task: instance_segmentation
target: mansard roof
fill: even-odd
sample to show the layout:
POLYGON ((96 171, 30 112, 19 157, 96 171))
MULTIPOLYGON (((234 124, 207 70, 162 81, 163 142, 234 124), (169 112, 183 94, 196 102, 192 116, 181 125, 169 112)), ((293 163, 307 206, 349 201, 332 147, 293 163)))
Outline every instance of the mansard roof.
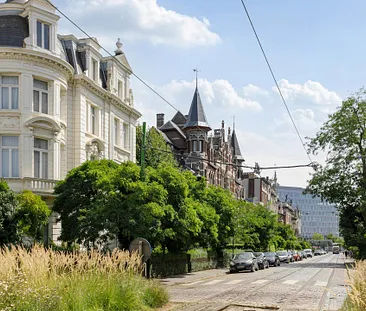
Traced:
MULTIPOLYGON (((23 47, 24 39, 28 37, 29 35, 28 23, 27 19, 20 16, 14 15, 0 15, 0 46, 13 47, 23 47)), ((6 2, 9 3, 11 2, 6 2)))
POLYGON ((233 149, 234 158, 237 160, 242 161, 244 161, 244 159, 241 153, 240 147, 238 141, 235 131, 236 130, 233 130, 231 138, 231 145, 233 149))
POLYGON ((197 87, 196 87, 193 99, 190 108, 187 120, 184 126, 185 129, 193 127, 197 127, 206 129, 207 131, 211 130, 210 126, 208 125, 206 117, 197 87))

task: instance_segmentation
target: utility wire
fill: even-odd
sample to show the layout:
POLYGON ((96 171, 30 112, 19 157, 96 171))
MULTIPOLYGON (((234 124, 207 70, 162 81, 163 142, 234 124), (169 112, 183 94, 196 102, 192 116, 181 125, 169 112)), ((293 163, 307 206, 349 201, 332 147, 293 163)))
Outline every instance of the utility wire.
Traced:
MULTIPOLYGON (((90 39, 101 47, 101 49, 123 66, 124 66, 122 62, 116 58, 116 56, 112 54, 106 49, 94 38, 90 35, 83 29, 79 26, 56 6, 48 0, 46 0, 50 5, 64 17, 73 25, 90 39)), ((252 23, 247 10, 243 1, 242 1, 243 5, 246 11, 251 24, 263 53, 272 75, 275 81, 284 103, 301 141, 303 144, 301 137, 293 120, 290 112, 287 107, 286 103, 270 65, 257 35, 254 27, 252 23)), ((166 103, 179 113, 179 110, 174 106, 147 83, 141 78, 139 76, 132 72, 132 75, 138 79, 142 83, 166 103)), ((261 167, 260 170, 273 169, 281 169, 292 168, 309 167, 313 165, 312 161, 308 153, 307 154, 311 163, 304 165, 285 166, 279 167, 280 166, 272 167, 261 167)), ((216 161, 216 163, 226 165, 228 165, 245 168, 254 169, 256 168, 254 166, 238 165, 216 161)), ((189 157, 194 158, 210 162, 208 159, 203 159, 199 157, 189 157)), ((162 149, 152 148, 150 149, 155 149, 161 151, 170 153, 172 151, 166 151, 162 149)), ((177 156, 179 156, 179 154, 172 153, 177 156)), ((305 147, 304 143, 303 145, 304 149, 305 147)))
MULTIPOLYGON (((50 0, 45 0, 56 10, 71 23, 84 34, 95 43, 99 45, 103 51, 104 51, 110 56, 123 66, 124 66, 122 62, 117 59, 115 55, 112 54, 99 43, 96 39, 91 36, 79 26, 70 18, 57 7, 52 3, 51 4, 50 0)), ((174 106, 166 99, 161 95, 152 87, 146 82, 141 78, 133 72, 132 71, 132 75, 137 78, 137 79, 154 93, 166 103, 179 113, 179 110, 174 106)))
POLYGON ((264 58, 266 62, 272 77, 278 90, 283 103, 287 111, 293 125, 297 134, 310 162, 313 162, 309 153, 302 138, 294 120, 290 111, 287 105, 286 101, 280 88, 276 78, 273 70, 268 59, 261 42, 254 25, 251 18, 248 10, 245 4, 244 0, 241 0, 242 5, 244 9, 251 26, 259 46, 262 52, 264 58))
MULTIPOLYGON (((253 166, 243 165, 244 164, 239 165, 234 163, 229 163, 221 161, 213 161, 199 157, 195 156, 190 156, 187 158, 191 159, 195 159, 200 160, 204 162, 214 163, 214 164, 237 167, 238 168, 246 168, 254 170, 257 167, 253 166)), ((279 166, 259 167, 260 169, 261 170, 286 169, 301 168, 310 167, 314 164, 312 163, 308 163, 310 164, 293 165, 279 166)), ((181 154, 173 152, 170 150, 166 150, 149 146, 149 149, 172 154, 178 157, 182 156, 183 157, 181 154)))

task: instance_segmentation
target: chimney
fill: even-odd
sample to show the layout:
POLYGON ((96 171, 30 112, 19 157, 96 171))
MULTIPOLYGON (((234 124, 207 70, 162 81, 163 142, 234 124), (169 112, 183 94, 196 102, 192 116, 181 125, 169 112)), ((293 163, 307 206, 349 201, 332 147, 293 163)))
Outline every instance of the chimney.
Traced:
POLYGON ((222 129, 224 129, 224 124, 225 126, 224 120, 222 120, 222 129))
POLYGON ((162 126, 164 125, 164 113, 159 113, 161 114, 157 114, 156 125, 158 129, 162 126))
POLYGON ((231 129, 232 128, 228 127, 228 135, 231 135, 231 129))

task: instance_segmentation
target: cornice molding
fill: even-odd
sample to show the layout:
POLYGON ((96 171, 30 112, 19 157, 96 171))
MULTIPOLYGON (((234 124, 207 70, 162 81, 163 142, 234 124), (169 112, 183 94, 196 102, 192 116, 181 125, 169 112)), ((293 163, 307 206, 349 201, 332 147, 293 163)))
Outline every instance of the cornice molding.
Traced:
POLYGON ((98 96, 108 101, 112 104, 121 109, 121 110, 135 119, 139 119, 142 115, 141 113, 132 107, 124 103, 120 98, 99 86, 92 80, 85 75, 83 74, 79 74, 74 76, 75 82, 80 84, 98 96))
POLYGON ((26 49, 22 48, 0 48, 0 59, 7 59, 22 60, 34 62, 40 64, 49 66, 64 73, 68 78, 69 81, 72 81, 74 73, 74 68, 64 60, 48 54, 26 49))

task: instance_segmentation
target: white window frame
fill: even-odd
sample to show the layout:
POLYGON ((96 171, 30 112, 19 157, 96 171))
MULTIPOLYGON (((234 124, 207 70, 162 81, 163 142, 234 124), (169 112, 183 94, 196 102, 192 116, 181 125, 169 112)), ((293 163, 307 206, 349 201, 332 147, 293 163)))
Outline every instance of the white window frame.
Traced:
POLYGON ((35 178, 46 179, 50 178, 49 177, 49 140, 42 138, 34 137, 34 150, 33 154, 34 168, 33 172, 35 178), (47 149, 39 148, 36 147, 36 140, 41 140, 46 142, 47 149), (36 172, 36 158, 35 154, 39 152, 39 164, 38 166, 39 172, 36 172), (44 159, 47 158, 47 162, 44 170, 44 159))
POLYGON ((98 72, 98 63, 97 59, 96 59, 93 57, 91 57, 91 67, 90 65, 91 73, 90 77, 93 81, 97 82, 99 77, 98 72))
POLYGON ((19 76, 9 75, 0 75, 0 110, 19 110, 19 76), (4 106, 3 97, 3 93, 6 88, 8 93, 7 99, 8 101, 8 107, 6 108, 2 107, 4 106), (4 82, 4 78, 16 78, 17 82, 15 83, 6 83, 4 82), (15 91, 17 95, 16 96, 17 98, 16 103, 13 108, 13 95, 14 97, 13 91, 15 91))
POLYGON ((123 143, 124 143, 123 147, 127 150, 130 148, 129 141, 129 130, 130 132, 129 124, 127 123, 123 123, 123 143))
POLYGON ((117 85, 118 97, 123 100, 125 100, 125 83, 123 78, 123 80, 119 79, 118 80, 117 85))
POLYGON ((33 81, 33 111, 42 113, 47 114, 49 114, 49 97, 50 99, 49 92, 49 82, 34 78, 33 81), (47 89, 36 87, 35 84, 36 80, 37 81, 48 84, 47 85, 47 89), (35 94, 38 93, 38 110, 36 110, 35 103, 35 94), (46 109, 44 109, 43 100, 43 95, 46 95, 47 99, 46 105, 46 109))
POLYGON ((50 50, 51 48, 51 33, 52 25, 41 20, 38 20, 37 18, 36 25, 36 42, 37 46, 47 50, 50 50), (45 25, 49 27, 48 40, 48 47, 45 46, 45 35, 46 37, 45 30, 45 25), (41 26, 41 42, 39 45, 38 29, 38 25, 40 24, 41 26))
POLYGON ((91 104, 89 104, 89 116, 88 114, 89 125, 88 129, 89 133, 94 134, 92 135, 97 135, 97 107, 91 104))
POLYGON ((114 145, 120 145, 120 120, 118 118, 114 118, 113 121, 113 141, 114 145))
POLYGON ((2 135, 0 138, 0 177, 5 178, 19 178, 20 172, 20 164, 19 157, 20 159, 19 152, 19 136, 11 135, 2 135), (3 152, 4 150, 8 150, 9 154, 8 153, 9 172, 8 176, 4 176, 4 173, 2 169, 3 165, 3 152), (5 146, 3 145, 3 141, 4 137, 16 137, 17 139, 17 146, 5 146), (16 169, 17 173, 13 173, 13 152, 15 152, 16 150, 17 152, 16 169))

